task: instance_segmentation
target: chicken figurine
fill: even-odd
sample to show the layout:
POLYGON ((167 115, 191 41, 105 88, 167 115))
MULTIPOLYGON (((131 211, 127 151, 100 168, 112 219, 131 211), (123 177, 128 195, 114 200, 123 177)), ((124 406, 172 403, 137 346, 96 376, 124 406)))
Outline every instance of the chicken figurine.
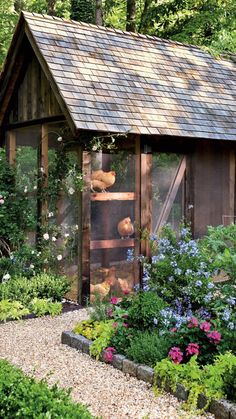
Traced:
POLYGON ((126 217, 118 223, 117 228, 118 232, 120 235, 122 239, 129 238, 134 232, 134 227, 131 221, 130 217, 126 217))
POLYGON ((105 281, 99 284, 90 284, 90 290, 91 294, 99 295, 102 299, 106 297, 106 294, 107 296, 109 292, 111 287, 113 278, 109 278, 109 277, 105 279, 105 281))
POLYGON ((108 192, 105 190, 113 185, 114 185, 116 178, 116 172, 114 171, 104 172, 104 171, 100 169, 101 170, 92 171, 91 178, 91 189, 94 193, 96 191, 94 190, 99 190, 103 192, 108 192))

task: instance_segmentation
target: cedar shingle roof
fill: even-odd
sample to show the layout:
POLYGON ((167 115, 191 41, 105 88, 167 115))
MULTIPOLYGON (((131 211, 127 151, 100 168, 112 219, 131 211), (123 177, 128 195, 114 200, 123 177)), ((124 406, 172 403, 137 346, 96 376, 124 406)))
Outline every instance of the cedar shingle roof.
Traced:
POLYGON ((154 134, 236 140, 236 68, 234 63, 223 60, 218 60, 196 47, 183 45, 176 42, 163 40, 153 37, 135 34, 57 18, 28 13, 24 13, 24 17, 41 53, 44 58, 64 100, 77 129, 84 129, 115 132, 126 132, 146 134, 154 134))

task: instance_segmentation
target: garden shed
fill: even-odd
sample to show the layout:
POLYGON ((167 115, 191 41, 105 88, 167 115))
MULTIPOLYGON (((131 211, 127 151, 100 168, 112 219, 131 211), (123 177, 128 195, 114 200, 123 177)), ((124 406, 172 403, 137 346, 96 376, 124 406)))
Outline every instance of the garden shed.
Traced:
MULTIPOLYGON (((36 218, 40 219, 45 231, 54 224, 63 228, 64 235, 69 241, 70 231, 74 232, 73 252, 57 261, 65 272, 74 279, 71 299, 99 292, 104 296, 111 287, 118 292, 128 290, 139 281, 139 268, 129 255, 148 254, 148 243, 144 240, 140 241, 140 235, 145 232, 156 234, 161 225, 168 222, 175 228, 183 218, 190 222, 194 237, 203 236, 208 225, 230 224, 235 218, 236 72, 234 63, 217 59, 196 47, 156 38, 37 14, 22 13, 11 44, 0 79, 0 143, 6 147, 10 163, 16 166, 24 193, 29 195, 36 218), (56 186, 59 178, 65 188, 58 191, 56 186), (35 185, 32 173, 40 174, 35 185)), ((33 242, 42 234, 36 222, 35 230, 28 233, 29 240, 33 242)))

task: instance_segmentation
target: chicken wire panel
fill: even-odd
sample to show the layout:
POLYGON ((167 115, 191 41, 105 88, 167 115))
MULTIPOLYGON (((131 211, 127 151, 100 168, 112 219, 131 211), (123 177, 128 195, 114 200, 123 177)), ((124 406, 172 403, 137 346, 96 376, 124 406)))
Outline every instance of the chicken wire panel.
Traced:
POLYGON ((112 295, 122 295, 124 291, 131 291, 135 282, 138 281, 136 274, 134 263, 127 260, 127 252, 134 249, 135 227, 135 155, 131 152, 121 150, 111 154, 101 153, 92 153, 91 170, 91 227, 90 262, 91 300, 94 300, 97 293, 102 299, 112 295))
POLYGON ((183 203, 184 195, 183 197, 184 179, 180 181, 175 193, 173 194, 172 190, 174 191, 173 185, 181 163, 184 156, 173 153, 153 153, 152 170, 152 230, 155 234, 157 227, 167 222, 175 229, 177 229, 180 222, 183 217, 183 213, 184 207, 183 203), (169 207, 169 211, 163 214, 163 208, 168 206, 168 201, 172 203, 169 207))
POLYGON ((71 284, 71 288, 66 297, 72 300, 77 300, 78 296, 78 245, 79 223, 78 217, 79 211, 79 194, 73 182, 74 176, 71 176, 71 172, 75 173, 78 168, 78 155, 76 150, 67 151, 63 151, 63 168, 60 156, 60 144, 58 144, 58 137, 60 142, 60 130, 61 126, 55 127, 49 131, 48 169, 48 216, 49 230, 55 231, 54 235, 56 238, 58 264, 57 268, 60 273, 69 277, 71 284))
POLYGON ((39 126, 29 127, 15 130, 16 140, 16 184, 17 192, 23 196, 28 196, 30 211, 29 217, 31 218, 31 229, 27 233, 29 243, 34 244, 36 239, 37 221, 37 191, 38 183, 37 185, 38 173, 38 156, 40 141, 41 130, 39 126))

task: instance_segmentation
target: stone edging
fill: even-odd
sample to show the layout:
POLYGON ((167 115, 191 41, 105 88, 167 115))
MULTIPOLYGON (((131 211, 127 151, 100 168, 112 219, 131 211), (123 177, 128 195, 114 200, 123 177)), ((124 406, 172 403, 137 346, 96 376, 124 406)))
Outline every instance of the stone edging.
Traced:
MULTIPOLYGON (((147 366, 138 364, 128 359, 124 355, 114 354, 112 362, 110 363, 113 367, 122 371, 127 374, 150 384, 153 384, 154 378, 154 369, 147 366)), ((61 337, 61 343, 69 346, 89 355, 90 353, 90 347, 93 342, 83 336, 74 333, 70 331, 63 331, 61 337)), ((216 419, 236 419, 236 405, 226 400, 220 400, 218 401, 213 401, 209 407, 209 411, 214 414, 216 419)), ((184 387, 180 384, 178 384, 175 393, 171 390, 169 385, 165 385, 165 390, 178 398, 178 400, 186 401, 188 397, 188 393, 184 387)), ((203 395, 199 397, 198 404, 198 408, 203 408, 206 404, 206 399, 203 395)), ((160 381, 157 383, 160 388, 161 383, 160 381)), ((102 361, 104 361, 102 356, 102 361)))

